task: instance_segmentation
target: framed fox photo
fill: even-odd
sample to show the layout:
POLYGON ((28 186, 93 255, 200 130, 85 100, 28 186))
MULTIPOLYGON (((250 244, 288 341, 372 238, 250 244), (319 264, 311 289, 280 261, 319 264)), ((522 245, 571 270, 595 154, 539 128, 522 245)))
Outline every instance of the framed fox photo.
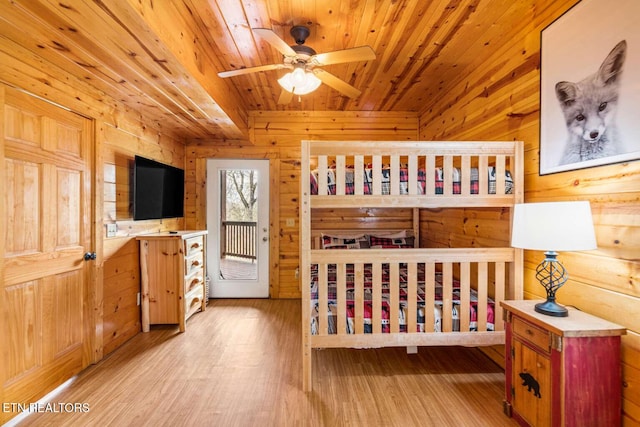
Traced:
POLYGON ((640 0, 582 0, 541 31, 540 144, 540 175, 640 159, 640 65, 640 35, 637 19, 640 15, 640 0))

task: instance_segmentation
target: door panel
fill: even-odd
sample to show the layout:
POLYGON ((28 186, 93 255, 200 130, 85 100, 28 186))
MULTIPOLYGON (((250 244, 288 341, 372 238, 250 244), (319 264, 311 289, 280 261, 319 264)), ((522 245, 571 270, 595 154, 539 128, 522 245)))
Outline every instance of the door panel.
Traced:
POLYGON ((40 363, 41 343, 36 337, 36 331, 40 330, 41 323, 37 311, 37 297, 38 281, 29 281, 17 285, 4 287, 3 298, 6 314, 4 318, 4 336, 5 341, 13 344, 5 347, 5 375, 7 380, 18 378, 21 374, 37 367, 40 363))
POLYGON ((82 311, 77 308, 83 304, 82 272, 78 270, 52 276, 46 283, 43 290, 43 300, 48 302, 44 305, 50 305, 52 309, 49 313, 45 313, 43 317, 43 324, 45 332, 45 343, 47 339, 51 342, 44 348, 51 348, 50 358, 54 359, 66 352, 80 349, 83 341, 82 328, 78 327, 82 322, 82 311), (47 314, 50 314, 50 318, 46 318, 47 314))
POLYGON ((40 244, 40 213, 40 208, 39 204, 41 167, 32 162, 27 162, 11 159, 5 159, 6 176, 5 205, 13 208, 7 210, 5 216, 7 225, 5 243, 5 257, 12 258, 22 255, 39 252, 40 244))
MULTIPOLYGON (((2 214, 3 245, 2 260, 2 360, 2 401, 7 402, 33 402, 89 364, 90 347, 92 334, 90 316, 88 272, 89 263, 83 260, 84 253, 92 249, 91 218, 92 122, 87 119, 12 89, 0 86, 3 119, 2 160, 4 172, 0 182, 5 203, 2 214)), ((1 414, 9 419, 16 414, 1 414)))

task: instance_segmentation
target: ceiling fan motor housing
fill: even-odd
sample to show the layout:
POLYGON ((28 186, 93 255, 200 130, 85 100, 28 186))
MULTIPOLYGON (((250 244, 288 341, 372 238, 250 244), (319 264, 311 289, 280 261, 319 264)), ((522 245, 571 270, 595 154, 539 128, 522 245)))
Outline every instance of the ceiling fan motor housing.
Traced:
POLYGON ((299 58, 302 59, 306 60, 310 57, 314 55, 316 55, 316 51, 310 47, 305 45, 295 45, 290 47, 297 53, 299 58))
POLYGON ((300 45, 304 44, 310 33, 309 29, 307 27, 303 26, 293 26, 290 31, 291 36, 293 37, 296 43, 296 44, 300 45))
POLYGON ((310 47, 305 45, 304 44, 306 40, 310 33, 309 29, 304 26, 295 26, 291 28, 290 33, 296 42, 296 45, 289 46, 296 52, 297 56, 295 62, 299 63, 300 62, 306 63, 312 55, 316 55, 316 51, 310 47))

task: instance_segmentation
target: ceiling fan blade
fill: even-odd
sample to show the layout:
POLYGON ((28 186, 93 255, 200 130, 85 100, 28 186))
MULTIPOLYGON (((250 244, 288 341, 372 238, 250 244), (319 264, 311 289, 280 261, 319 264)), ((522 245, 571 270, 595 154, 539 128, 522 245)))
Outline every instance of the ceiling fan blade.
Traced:
POLYGON ((288 68, 283 64, 272 64, 266 65, 253 67, 243 68, 227 71, 217 73, 219 77, 224 78, 241 75, 264 71, 276 70, 277 69, 288 68))
POLYGON ((316 76, 325 84, 334 89, 351 98, 357 98, 362 92, 346 82, 340 79, 332 74, 325 71, 321 69, 315 68, 313 71, 316 76))
POLYGON ((376 59, 375 51, 369 46, 362 46, 358 47, 335 51, 314 55, 311 59, 314 63, 320 66, 351 62, 372 60, 376 59))
POLYGON ((251 30, 264 39, 274 47, 285 56, 296 56, 297 54, 292 48, 273 31, 271 29, 263 28, 255 28, 251 30))
POLYGON ((288 104, 292 101, 294 94, 291 92, 284 90, 282 90, 280 96, 278 100, 278 105, 284 105, 288 104))

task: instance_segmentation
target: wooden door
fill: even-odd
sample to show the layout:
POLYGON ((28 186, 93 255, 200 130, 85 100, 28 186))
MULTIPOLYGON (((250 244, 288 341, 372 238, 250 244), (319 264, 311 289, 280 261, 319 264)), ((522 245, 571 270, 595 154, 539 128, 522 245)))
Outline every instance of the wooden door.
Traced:
MULTIPOLYGON (((1 335, 0 376, 2 387, 1 401, 22 404, 34 402, 87 366, 92 358, 92 338, 95 334, 93 311, 89 303, 90 293, 88 275, 93 262, 84 260, 84 253, 92 250, 91 224, 93 141, 93 123, 88 119, 13 89, 0 85, 0 111, 2 115, 0 149, 2 168, 0 183, 3 198, 0 227, 2 242, 0 271, 2 275, 0 303, 1 335)), ((2 421, 17 415, 16 411, 1 411, 2 421)))
POLYGON ((513 386, 512 405, 514 410, 531 425, 539 427, 551 426, 551 376, 551 361, 549 356, 540 353, 526 346, 519 339, 513 339, 512 344, 514 350, 512 388, 513 386))

